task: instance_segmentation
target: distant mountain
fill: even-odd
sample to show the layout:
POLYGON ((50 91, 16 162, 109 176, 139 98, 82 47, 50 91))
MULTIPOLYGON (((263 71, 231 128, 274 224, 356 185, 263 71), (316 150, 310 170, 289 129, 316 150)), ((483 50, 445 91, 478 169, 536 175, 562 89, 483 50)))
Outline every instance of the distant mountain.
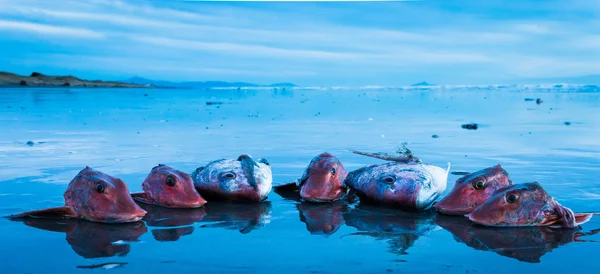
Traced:
POLYGON ((268 86, 272 87, 296 87, 297 85, 290 83, 275 83, 268 86))
POLYGON ((600 84, 600 75, 583 75, 585 76, 565 77, 541 78, 533 78, 519 79, 517 84, 546 84, 554 83, 577 84, 583 84, 585 85, 600 84))
POLYGON ((433 85, 426 82, 418 82, 420 83, 416 83, 410 86, 431 86, 433 85))
POLYGON ((291 83, 278 83, 267 85, 261 85, 252 83, 242 82, 211 81, 196 81, 176 82, 156 80, 153 80, 140 77, 134 77, 124 81, 124 82, 147 85, 152 85, 160 87, 192 88, 224 88, 247 87, 292 87, 297 86, 291 83))

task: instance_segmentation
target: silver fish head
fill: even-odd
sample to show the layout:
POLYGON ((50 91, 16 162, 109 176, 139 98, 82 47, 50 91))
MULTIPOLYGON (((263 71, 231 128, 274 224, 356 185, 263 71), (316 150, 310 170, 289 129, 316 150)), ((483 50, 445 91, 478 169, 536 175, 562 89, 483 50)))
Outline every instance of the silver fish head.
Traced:
POLYGON ((404 210, 410 210, 419 211, 429 209, 433 203, 441 194, 446 189, 448 174, 450 167, 449 162, 447 170, 433 165, 417 163, 409 163, 389 162, 378 165, 371 165, 349 173, 346 182, 358 195, 362 199, 381 204, 391 205, 404 210))
POLYGON ((254 160, 251 156, 243 154, 236 159, 222 159, 211 162, 205 166, 197 169, 191 174, 195 187, 200 194, 208 199, 218 199, 248 201, 261 201, 266 199, 271 191, 272 187, 272 174, 269 162, 265 159, 254 160))

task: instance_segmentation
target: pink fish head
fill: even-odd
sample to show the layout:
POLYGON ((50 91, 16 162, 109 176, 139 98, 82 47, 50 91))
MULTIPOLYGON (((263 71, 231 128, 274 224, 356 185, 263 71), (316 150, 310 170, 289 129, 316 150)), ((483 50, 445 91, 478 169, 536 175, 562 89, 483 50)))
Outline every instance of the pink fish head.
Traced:
POLYGON ((496 190, 513 184, 507 171, 498 164, 495 166, 483 169, 476 172, 465 175, 457 180, 452 190, 442 199, 438 203, 433 206, 442 213, 450 215, 464 215, 470 213, 477 207, 483 204, 496 190))
POLYGON ((158 205, 163 207, 174 208, 195 208, 203 206, 207 202, 196 190, 194 186, 192 178, 186 173, 165 165, 160 164, 152 169, 142 184, 143 194, 134 195, 134 199, 141 202, 158 205))
POLYGON ((329 153, 325 152, 313 158, 306 169, 299 183, 299 193, 302 199, 311 202, 328 202, 337 200, 341 198, 347 193, 348 189, 344 182, 348 174, 342 163, 336 157, 329 153))
POLYGON ((537 182, 529 182, 531 183, 515 184, 498 190, 483 204, 465 216, 478 225, 501 227, 538 226, 544 226, 572 228, 586 222, 591 218, 592 214, 576 214, 570 209, 561 205, 550 196, 547 193, 537 182))
POLYGON ((70 182, 64 195, 65 205, 73 209, 77 214, 81 218, 92 221, 110 223, 118 223, 139 221, 147 213, 136 204, 129 193, 127 185, 120 179, 90 168, 86 167, 79 172, 74 179, 70 182))

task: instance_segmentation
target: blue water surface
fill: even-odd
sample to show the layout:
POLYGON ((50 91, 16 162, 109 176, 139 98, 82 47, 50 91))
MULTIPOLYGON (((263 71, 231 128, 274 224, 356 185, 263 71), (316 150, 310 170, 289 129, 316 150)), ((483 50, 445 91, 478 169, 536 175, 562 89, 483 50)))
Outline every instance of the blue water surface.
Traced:
MULTIPOLYGON (((66 185, 86 165, 125 180, 132 192, 141 190, 141 183, 154 165, 161 163, 188 172, 215 159, 236 157, 243 153, 266 158, 272 165, 274 184, 283 184, 300 177, 311 158, 325 150, 339 157, 349 171, 383 161, 350 153, 347 148, 374 152, 392 150, 403 142, 423 161, 444 167, 451 161, 451 171, 474 171, 500 163, 517 183, 537 181, 562 204, 578 212, 600 211, 600 92, 525 90, 516 87, 489 90, 299 89, 219 90, 24 88, 0 89, 0 211, 0 215, 62 205, 66 185), (472 122, 480 124, 478 130, 465 130, 460 125, 472 122), (543 99, 541 105, 525 98, 543 99)), ((593 234, 600 228, 600 217, 595 217, 579 231, 552 231, 538 228, 503 230, 475 227, 462 218, 452 218, 431 213, 409 214, 390 209, 339 203, 316 205, 287 200, 272 191, 266 203, 250 205, 207 204, 206 208, 182 213, 154 208, 148 209, 152 221, 128 225, 104 225, 86 222, 30 220, 26 222, 0 218, 0 263, 3 273, 66 273, 105 270, 115 273, 388 273, 489 273, 560 272, 599 273, 600 261, 594 258, 600 251, 600 235, 593 234)), ((447 193, 460 175, 450 175, 447 193)))

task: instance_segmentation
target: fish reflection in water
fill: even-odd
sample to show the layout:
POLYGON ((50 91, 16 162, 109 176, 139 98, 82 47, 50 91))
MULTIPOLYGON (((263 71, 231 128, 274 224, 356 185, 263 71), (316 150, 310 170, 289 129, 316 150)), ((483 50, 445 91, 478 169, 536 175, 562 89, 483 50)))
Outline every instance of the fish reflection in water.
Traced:
POLYGON ((177 241, 183 236, 191 235, 194 231, 194 227, 193 224, 202 220, 206 215, 206 210, 203 208, 187 208, 183 209, 175 208, 165 208, 160 206, 140 203, 139 204, 147 213, 142 220, 145 221, 148 226, 155 227, 170 227, 168 228, 160 228, 152 229, 151 233, 156 241, 177 241))
POLYGON ((236 230, 243 234, 251 233, 251 231, 259 229, 269 223, 271 218, 272 208, 271 203, 267 201, 252 203, 241 203, 222 201, 213 201, 205 204, 206 215, 202 220, 202 222, 208 222, 211 224, 204 224, 199 227, 204 228, 222 228, 236 230))
POLYGON ((136 222, 120 224, 109 224, 99 223, 76 219, 59 220, 26 218, 18 220, 28 226, 49 231, 66 233, 66 241, 78 255, 86 259, 95 258, 104 258, 118 256, 126 256, 130 251, 131 247, 127 242, 137 242, 140 236, 149 231, 143 222, 136 222))
POLYGON ((360 231, 349 235, 365 235, 373 237, 378 240, 386 240, 390 245, 390 252, 399 255, 404 255, 409 253, 405 252, 413 245, 419 237, 426 235, 437 228, 437 226, 434 221, 435 211, 431 210, 420 212, 407 212, 388 207, 360 204, 344 215, 344 220, 347 226, 354 227, 360 231))
POLYGON ((306 228, 312 235, 326 235, 326 236, 334 234, 344 223, 344 218, 343 214, 347 212, 349 208, 347 201, 335 201, 337 202, 323 203, 318 203, 304 202, 296 205, 299 212, 300 221, 306 224, 306 228))
POLYGON ((536 263, 540 263, 542 256, 551 251, 572 242, 588 242, 581 237, 597 234, 600 229, 591 230, 590 232, 583 232, 579 229, 555 229, 548 227, 521 227, 499 228, 479 226, 475 226, 466 218, 454 216, 447 216, 440 214, 436 216, 435 221, 438 225, 451 233, 457 242, 461 242, 474 249, 484 251, 491 251, 503 256, 513 258, 523 262, 536 263))

